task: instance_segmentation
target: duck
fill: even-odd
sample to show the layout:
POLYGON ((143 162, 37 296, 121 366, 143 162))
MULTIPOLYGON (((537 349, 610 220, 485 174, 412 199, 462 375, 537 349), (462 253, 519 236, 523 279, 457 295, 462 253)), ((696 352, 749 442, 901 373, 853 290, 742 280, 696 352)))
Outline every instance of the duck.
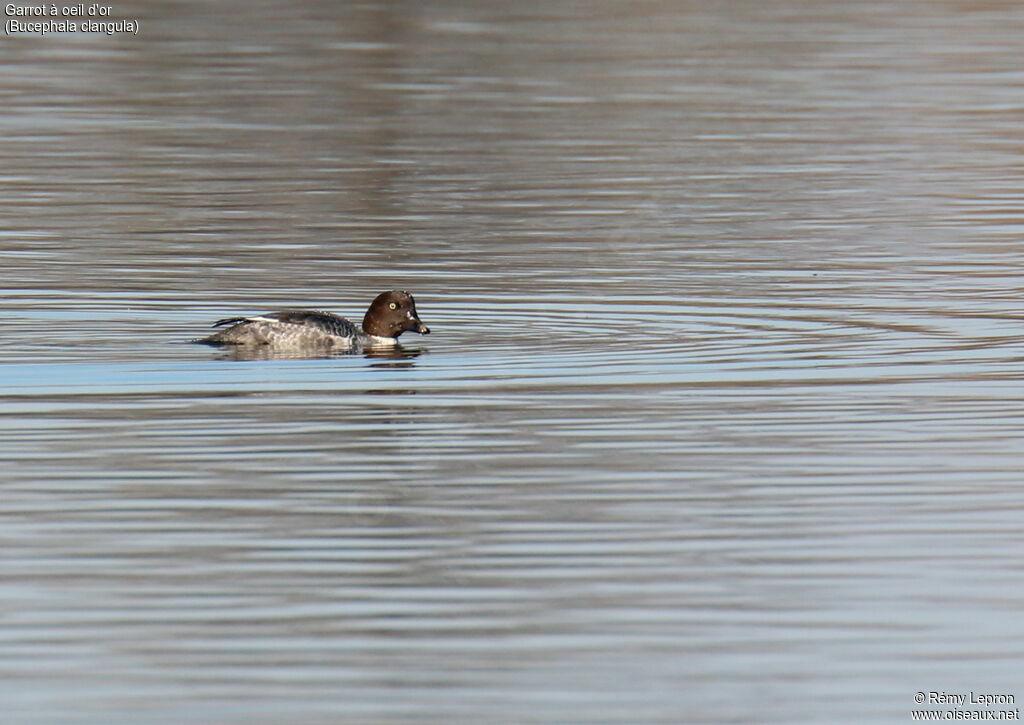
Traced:
POLYGON ((324 348, 342 350, 360 349, 370 347, 394 347, 403 332, 413 331, 425 336, 431 331, 419 318, 413 296, 408 291, 390 290, 380 294, 373 300, 363 318, 361 327, 344 317, 326 311, 293 309, 253 316, 221 319, 211 326, 226 328, 194 342, 209 345, 270 346, 276 349, 324 348))

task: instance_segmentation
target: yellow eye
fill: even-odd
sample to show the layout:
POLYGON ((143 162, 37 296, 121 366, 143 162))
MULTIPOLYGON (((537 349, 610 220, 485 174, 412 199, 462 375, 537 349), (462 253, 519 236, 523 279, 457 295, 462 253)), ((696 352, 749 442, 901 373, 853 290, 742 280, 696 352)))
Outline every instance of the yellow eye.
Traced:
POLYGON ((391 302, 389 303, 389 307, 392 311, 393 310, 397 309, 397 305, 395 302, 391 302))

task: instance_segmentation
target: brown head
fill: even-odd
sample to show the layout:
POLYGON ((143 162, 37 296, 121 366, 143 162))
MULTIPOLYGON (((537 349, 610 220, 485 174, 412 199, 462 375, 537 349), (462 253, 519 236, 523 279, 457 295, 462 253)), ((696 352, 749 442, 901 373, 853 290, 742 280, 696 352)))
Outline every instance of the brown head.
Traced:
POLYGON ((397 338, 405 331, 413 331, 423 334, 429 334, 429 328, 419 320, 414 300, 408 292, 393 290, 378 295, 368 309, 362 323, 363 331, 370 335, 384 337, 397 338))

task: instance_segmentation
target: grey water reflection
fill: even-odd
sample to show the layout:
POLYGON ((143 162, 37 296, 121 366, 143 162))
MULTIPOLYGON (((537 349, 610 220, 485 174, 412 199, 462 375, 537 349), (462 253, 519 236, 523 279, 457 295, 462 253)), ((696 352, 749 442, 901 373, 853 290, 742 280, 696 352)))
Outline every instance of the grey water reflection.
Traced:
POLYGON ((1021 658, 1022 383, 1020 89, 1024 8, 1004 3, 437 2, 133 3, 114 10, 141 19, 142 36, 9 37, 0 51, 0 199, 4 352, 0 366, 0 690, 6 718, 18 723, 657 722, 891 722, 909 719, 916 691, 1023 693, 1015 665, 1021 658), (293 355, 192 345, 212 319, 297 306, 356 316, 380 289, 410 289, 433 333, 386 354, 293 355))
POLYGON ((410 367, 413 360, 423 354, 423 348, 408 348, 401 346, 390 348, 339 350, 316 345, 282 348, 269 345, 229 345, 213 347, 217 351, 214 357, 218 359, 240 361, 328 359, 342 357, 359 356, 369 360, 379 361, 374 367, 410 367))

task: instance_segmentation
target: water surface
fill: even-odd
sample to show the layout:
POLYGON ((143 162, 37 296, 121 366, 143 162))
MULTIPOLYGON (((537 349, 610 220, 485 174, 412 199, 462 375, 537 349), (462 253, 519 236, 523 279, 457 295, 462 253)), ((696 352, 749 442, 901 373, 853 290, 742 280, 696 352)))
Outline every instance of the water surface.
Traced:
POLYGON ((994 692, 1019 697, 1022 434, 1020 126, 1024 9, 1002 3, 906 3, 301 3, 134 3, 114 10, 142 21, 139 38, 80 35, 5 39, 0 123, 4 357, 0 361, 0 689, 9 718, 27 723, 646 722, 908 722, 916 691, 994 692), (188 343, 217 319, 293 306, 327 308, 357 319, 377 292, 409 288, 431 336, 405 335, 402 355, 252 359, 188 343))

